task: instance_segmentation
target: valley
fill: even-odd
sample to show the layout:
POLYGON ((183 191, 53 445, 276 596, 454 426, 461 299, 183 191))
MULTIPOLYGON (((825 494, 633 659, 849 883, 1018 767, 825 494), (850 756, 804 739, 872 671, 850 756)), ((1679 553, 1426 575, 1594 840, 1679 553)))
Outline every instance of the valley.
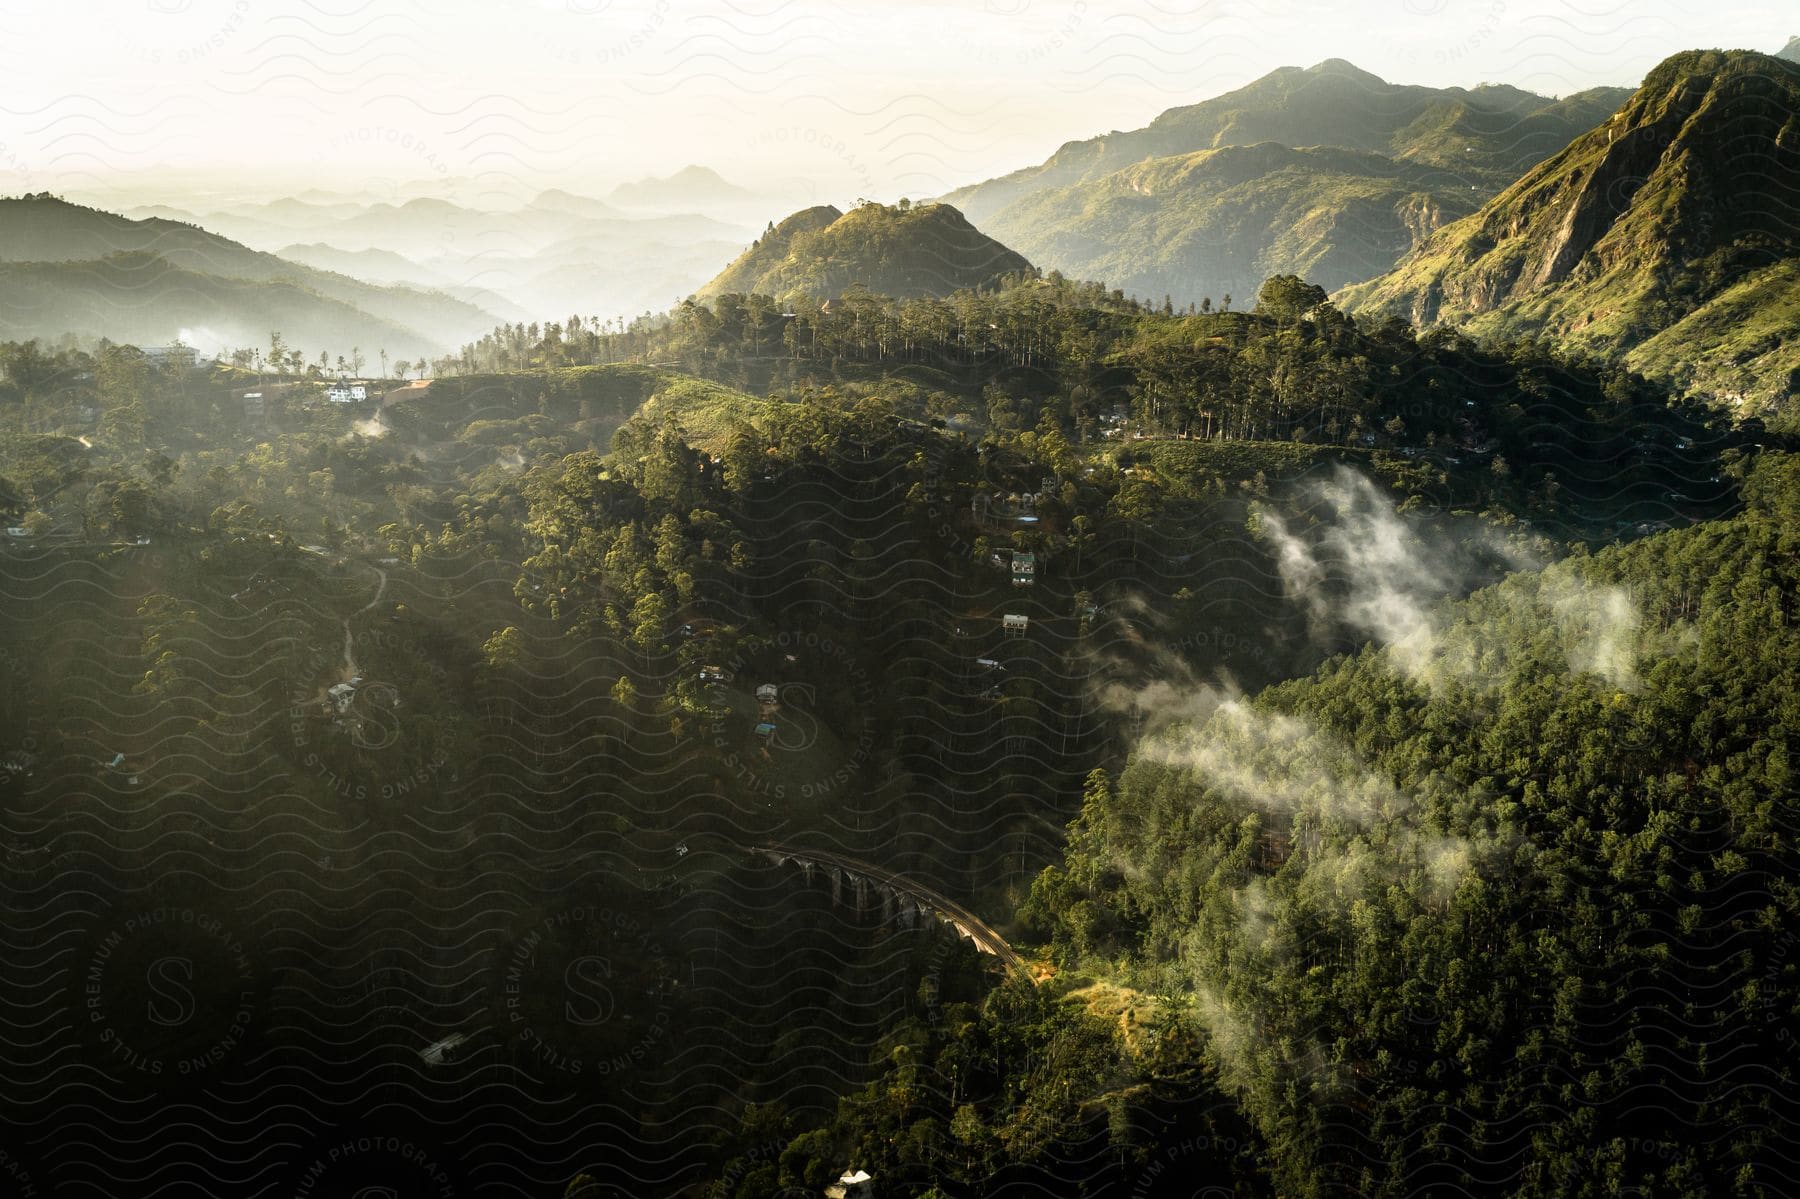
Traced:
MULTIPOLYGON (((1800 809, 1792 762, 1800 723, 1800 443, 1793 208, 1800 66, 1786 51, 1675 49, 1632 86, 1399 85, 1339 58, 1266 70, 986 182, 856 197, 700 165, 643 167, 559 107, 531 119, 584 131, 582 171, 538 169, 547 141, 497 138, 518 160, 407 182, 338 170, 317 188, 145 187, 141 176, 0 197, 0 1078, 0 1190, 9 1193, 903 1199, 990 1196, 1784 1195, 1800 1118, 1790 1028, 1800 1027, 1800 809)), ((746 12, 675 46, 708 69, 847 35, 746 12)), ((655 21, 608 66, 666 107, 655 21)), ((998 27, 1011 57, 1037 11, 943 17, 946 39, 998 27)), ((827 94, 904 147, 916 110, 827 94)), ((521 29, 630 19, 603 5, 513 14, 521 29)), ((899 57, 909 87, 950 85, 899 57)))

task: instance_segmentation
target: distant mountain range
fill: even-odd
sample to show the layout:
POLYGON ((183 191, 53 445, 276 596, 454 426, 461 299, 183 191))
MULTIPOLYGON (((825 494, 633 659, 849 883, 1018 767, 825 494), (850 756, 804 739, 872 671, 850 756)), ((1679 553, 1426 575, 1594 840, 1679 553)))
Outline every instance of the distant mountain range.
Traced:
POLYGON ((442 293, 403 287, 386 287, 259 252, 197 226, 159 218, 137 220, 41 195, 0 200, 0 258, 9 287, 0 301, 0 338, 55 337, 67 332, 154 343, 172 340, 184 329, 231 345, 261 345, 276 328, 293 344, 348 350, 352 345, 404 355, 442 351, 493 326, 494 314, 442 293))
POLYGON ((1179 302, 1250 293, 1271 273, 1298 273, 1331 288, 1378 275, 1443 222, 1460 217, 1612 112, 1629 92, 1605 87, 1556 100, 1504 85, 1444 89, 1392 84, 1338 59, 1307 68, 1283 68, 1231 93, 1165 112, 1144 129, 1067 143, 1044 163, 944 196, 984 230, 1048 269, 1099 280, 1149 298, 1171 295, 1179 302))
POLYGON ((869 202, 846 213, 830 205, 805 209, 769 226, 763 236, 698 293, 704 298, 729 293, 761 293, 780 298, 801 295, 829 299, 858 284, 876 293, 897 297, 946 296, 958 290, 992 288, 1007 276, 1034 272, 1027 259, 973 227, 960 212, 946 204, 886 206, 869 202))
POLYGON ((625 209, 637 209, 661 212, 683 211, 717 214, 722 212, 740 216, 748 212, 761 212, 766 208, 767 198, 731 183, 709 168, 691 165, 667 177, 649 177, 619 185, 606 197, 609 203, 625 209))
POLYGON ((1355 314, 1402 316, 1419 324, 1456 323, 1475 335, 1548 337, 1584 350, 1617 357, 1646 374, 1726 398, 1758 401, 1779 400, 1800 390, 1800 90, 1800 63, 1748 51, 1697 51, 1675 55, 1655 68, 1617 113, 1532 170, 1476 212, 1437 231, 1389 274, 1342 292, 1340 303, 1355 314))
POLYGON ((573 313, 614 317, 664 310, 708 279, 767 217, 733 222, 687 210, 627 213, 602 200, 552 188, 515 208, 488 210, 428 197, 397 204, 299 200, 237 204, 198 213, 160 207, 152 215, 190 222, 309 265, 447 293, 507 319, 561 319, 573 313))

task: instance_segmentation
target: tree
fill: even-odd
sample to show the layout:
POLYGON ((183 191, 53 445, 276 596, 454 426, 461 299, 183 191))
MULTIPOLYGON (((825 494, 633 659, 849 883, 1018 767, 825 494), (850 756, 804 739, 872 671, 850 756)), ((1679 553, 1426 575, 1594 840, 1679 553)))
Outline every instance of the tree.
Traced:
POLYGON ((1283 325, 1296 323, 1328 304, 1328 293, 1321 287, 1307 283, 1296 275, 1273 275, 1263 285, 1258 295, 1254 311, 1272 318, 1283 325))
POLYGON ((491 671, 503 671, 516 666, 520 660, 524 646, 523 636, 516 626, 508 626, 493 633, 483 645, 483 659, 491 671))

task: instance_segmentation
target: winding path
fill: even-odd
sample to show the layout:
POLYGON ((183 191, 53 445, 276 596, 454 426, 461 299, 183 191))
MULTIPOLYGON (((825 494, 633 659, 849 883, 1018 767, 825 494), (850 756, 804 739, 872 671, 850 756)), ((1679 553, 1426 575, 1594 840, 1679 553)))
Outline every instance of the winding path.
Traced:
POLYGON ((372 599, 364 606, 343 619, 344 641, 344 681, 348 681, 357 674, 353 654, 353 645, 351 622, 354 618, 374 608, 380 601, 385 591, 388 579, 387 572, 371 564, 365 563, 379 575, 379 585, 372 599))

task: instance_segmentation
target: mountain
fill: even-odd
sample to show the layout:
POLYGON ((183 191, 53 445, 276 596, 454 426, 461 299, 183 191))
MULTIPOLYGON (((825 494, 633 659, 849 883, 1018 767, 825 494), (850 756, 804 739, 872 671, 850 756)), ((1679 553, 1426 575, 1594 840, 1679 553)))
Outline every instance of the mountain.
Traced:
POLYGON ((1067 144, 1044 164, 949 194, 981 228, 1045 266, 1149 296, 1169 294, 1184 302, 1231 293, 1248 296, 1269 275, 1295 273, 1331 288, 1379 275, 1444 221, 1467 214, 1523 171, 1608 115, 1627 94, 1623 89, 1599 89, 1556 100, 1504 86, 1441 89, 1388 83, 1339 59, 1305 69, 1283 68, 1225 96, 1163 113, 1145 129, 1067 144))
POLYGON ((625 216, 618 208, 594 198, 576 195, 560 189, 550 189, 541 193, 528 204, 526 209, 555 213, 590 220, 616 220, 625 216))
POLYGON ((1234 295, 1248 299, 1271 274, 1297 274, 1330 289, 1382 273, 1438 225, 1475 209, 1466 192, 1440 186, 1436 170, 1369 152, 1327 148, 1296 149, 1266 142, 1152 159, 1092 181, 1028 195, 985 223, 986 230, 1041 263, 1151 298, 1167 293, 1186 301, 1234 295))
MULTIPOLYGON (((364 313, 385 328, 400 330, 408 350, 389 344, 390 351, 440 350, 492 326, 493 314, 438 292, 378 286, 257 251, 197 226, 155 218, 139 220, 41 195, 0 199, 0 263, 92 264, 122 254, 130 256, 129 279, 162 278, 153 271, 146 273, 140 258, 155 258, 188 276, 217 280, 202 290, 211 296, 234 291, 231 282, 282 283, 364 313)), ((201 324, 183 314, 180 293, 160 293, 171 307, 162 311, 165 341, 182 328, 201 324)), ((62 286, 74 288, 120 277, 116 268, 103 271, 64 271, 62 286)), ((20 311, 8 328, 32 330, 31 337, 65 331, 30 319, 29 311, 20 311)), ((269 333, 238 320, 228 327, 247 336, 249 344, 261 344, 269 333)), ((96 311, 112 309, 121 298, 94 297, 96 311)), ((320 316, 322 324, 335 328, 336 317, 320 316)), ((291 342, 300 340, 296 330, 284 329, 291 342)), ((102 327, 91 331, 118 337, 102 327)))
POLYGON ((316 269, 344 274, 369 281, 387 283, 439 284, 443 281, 432 270, 401 255, 387 250, 373 248, 347 251, 326 243, 318 242, 289 245, 277 252, 279 257, 316 269))
POLYGON ((1776 57, 1789 61, 1800 62, 1800 34, 1790 38, 1788 42, 1781 51, 1777 52, 1776 57))
POLYGON ((1618 113, 1536 168, 1470 216, 1442 228, 1387 275, 1341 293, 1341 306, 1359 314, 1403 316, 1420 324, 1455 323, 1478 335, 1551 337, 1588 351, 1615 356, 1653 376, 1736 400, 1777 400, 1800 387, 1800 297, 1793 285, 1800 234, 1800 65, 1750 51, 1696 51, 1675 55, 1655 68, 1618 113))
POLYGON ((703 296, 756 292, 778 297, 799 295, 830 299, 855 284, 891 297, 945 296, 962 289, 992 289, 1006 276, 1031 273, 1035 269, 1027 259, 977 230, 954 208, 944 204, 888 206, 868 203, 845 213, 830 205, 804 209, 765 231, 764 236, 698 293, 703 296))
POLYGON ((1558 101, 1507 86, 1485 85, 1471 89, 1392 84, 1337 58, 1308 68, 1282 67, 1244 87, 1196 104, 1167 110, 1143 129, 1066 143, 1045 163, 945 195, 979 225, 1028 194, 1096 179, 1147 159, 1268 141, 1290 146, 1330 146, 1372 152, 1444 169, 1464 184, 1499 186, 1558 149, 1615 108, 1627 93, 1622 89, 1595 89, 1558 101))
POLYGON ((617 186, 606 198, 610 203, 621 207, 669 211, 704 211, 722 208, 737 209, 760 200, 755 193, 730 183, 710 168, 691 165, 666 178, 649 177, 617 186))
POLYGON ((662 310, 703 283, 736 248, 742 246, 761 221, 731 223, 695 213, 625 216, 598 200, 551 190, 521 208, 493 212, 436 198, 330 207, 328 217, 324 205, 283 202, 243 206, 197 216, 182 229, 203 224, 316 269, 337 271, 373 282, 416 285, 475 305, 484 316, 450 341, 464 341, 492 327, 494 317, 536 319, 575 312, 612 316, 662 310))
POLYGON ((54 339, 68 333, 141 345, 161 345, 179 338, 203 350, 266 344, 271 331, 280 331, 292 347, 346 353, 356 346, 371 354, 379 348, 401 356, 444 352, 444 346, 411 329, 283 279, 251 280, 186 270, 150 253, 121 253, 94 260, 54 262, 0 261, 0 340, 54 339))
POLYGON ((289 245, 277 252, 279 257, 324 271, 329 271, 376 283, 424 288, 455 298, 503 320, 528 320, 536 314, 524 308, 505 295, 482 285, 465 262, 454 262, 443 266, 423 264, 384 249, 344 250, 325 242, 289 245))

